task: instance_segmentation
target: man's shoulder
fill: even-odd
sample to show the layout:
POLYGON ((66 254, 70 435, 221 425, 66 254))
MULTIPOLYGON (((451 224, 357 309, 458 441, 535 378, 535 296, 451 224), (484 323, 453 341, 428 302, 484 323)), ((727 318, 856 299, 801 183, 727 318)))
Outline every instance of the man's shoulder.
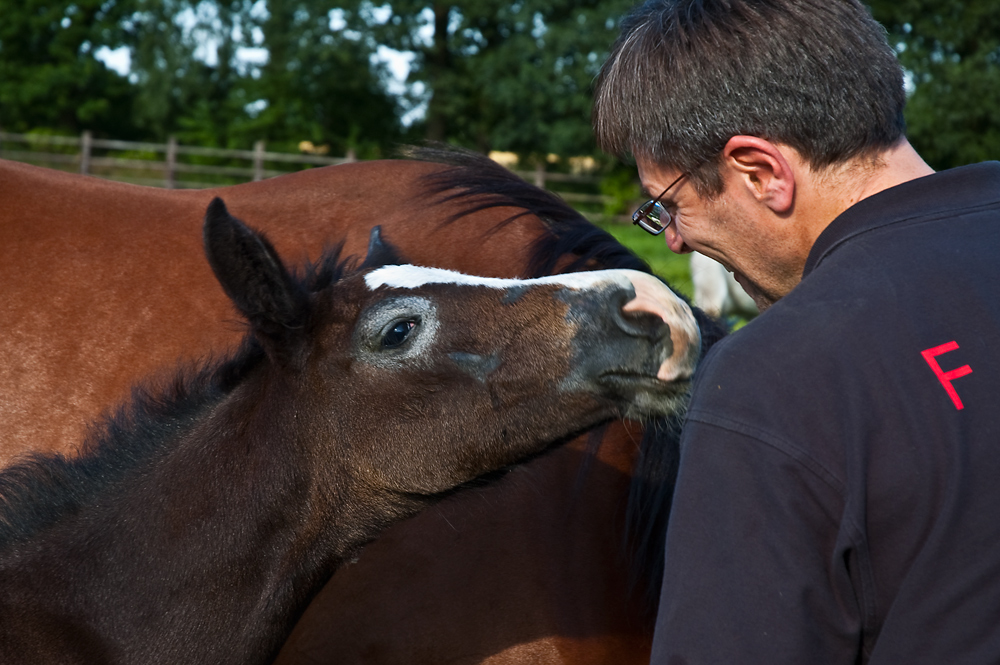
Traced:
POLYGON ((851 383, 862 379, 854 370, 868 351, 871 337, 882 333, 872 331, 872 311, 881 308, 880 297, 869 292, 863 299, 852 289, 804 289, 804 283, 746 326, 717 343, 697 370, 689 418, 718 424, 729 421, 742 427, 793 435, 800 430, 838 416, 845 392, 852 390, 851 383))
POLYGON ((743 328, 729 335, 714 345, 699 371, 701 376, 738 382, 742 384, 779 389, 800 374, 808 375, 815 365, 845 349, 848 330, 865 320, 864 309, 871 303, 850 297, 847 293, 831 294, 807 294, 794 291, 743 328))
POLYGON ((945 243, 956 240, 956 230, 951 226, 957 221, 974 224, 1000 219, 1000 162, 986 162, 950 169, 904 182, 861 199, 831 222, 816 240, 807 259, 804 274, 808 276, 821 265, 829 262, 830 257, 841 258, 844 253, 877 250, 879 255, 895 266, 917 251, 925 250, 940 256, 945 243), (942 229, 935 232, 933 225, 942 229))

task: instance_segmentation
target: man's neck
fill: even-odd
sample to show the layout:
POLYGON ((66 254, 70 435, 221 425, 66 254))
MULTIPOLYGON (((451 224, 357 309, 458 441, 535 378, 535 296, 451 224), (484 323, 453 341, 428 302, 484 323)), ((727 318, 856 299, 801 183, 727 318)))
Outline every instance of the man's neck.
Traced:
POLYGON ((805 243, 809 248, 826 227, 843 212, 863 199, 900 184, 934 173, 904 137, 889 149, 872 157, 861 157, 818 171, 805 170, 805 178, 797 181, 797 208, 806 216, 801 220, 805 243))
POLYGON ((905 182, 935 173, 918 154, 907 140, 904 138, 891 148, 878 156, 877 161, 868 177, 857 182, 853 188, 846 191, 844 210, 863 199, 905 182))

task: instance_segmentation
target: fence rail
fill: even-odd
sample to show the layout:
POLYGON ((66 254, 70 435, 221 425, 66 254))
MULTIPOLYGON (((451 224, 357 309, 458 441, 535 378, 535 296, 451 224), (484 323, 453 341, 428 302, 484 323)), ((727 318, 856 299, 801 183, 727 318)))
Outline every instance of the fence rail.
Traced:
MULTIPOLYGON (((256 181, 311 167, 341 164, 357 161, 353 152, 341 157, 266 151, 264 141, 257 141, 253 150, 209 148, 179 144, 172 136, 165 144, 94 138, 87 130, 78 137, 12 133, 0 131, 0 158, 67 170, 114 180, 168 188, 204 188, 250 181, 256 181)), ((530 171, 512 170, 516 174, 538 186, 555 192, 570 204, 599 208, 611 199, 596 192, 600 181, 598 176, 549 172, 542 164, 530 171), (592 193, 566 190, 566 185, 576 189, 588 189, 592 193)))
POLYGON ((8 159, 69 170, 72 166, 81 173, 130 182, 173 188, 198 188, 230 184, 234 181, 259 180, 299 170, 303 167, 331 165, 357 161, 352 153, 342 157, 331 157, 266 151, 264 141, 258 141, 253 150, 223 149, 181 145, 172 138, 165 144, 93 138, 89 131, 78 137, 11 133, 0 131, 0 157, 8 159), (178 178, 180 174, 213 176, 202 181, 178 178), (293 165, 292 169, 272 168, 279 165, 293 165), (11 143, 20 147, 11 150, 11 143), (204 163, 205 161, 226 162, 222 163, 204 163))

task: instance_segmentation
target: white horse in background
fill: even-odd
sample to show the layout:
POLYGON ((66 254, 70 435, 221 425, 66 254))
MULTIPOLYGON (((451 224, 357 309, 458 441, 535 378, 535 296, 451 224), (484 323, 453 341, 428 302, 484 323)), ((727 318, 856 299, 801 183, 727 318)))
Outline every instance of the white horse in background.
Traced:
POLYGON ((694 291, 694 304, 715 318, 725 318, 733 316, 751 319, 760 312, 753 301, 728 271, 717 261, 694 251, 690 256, 690 268, 694 291))

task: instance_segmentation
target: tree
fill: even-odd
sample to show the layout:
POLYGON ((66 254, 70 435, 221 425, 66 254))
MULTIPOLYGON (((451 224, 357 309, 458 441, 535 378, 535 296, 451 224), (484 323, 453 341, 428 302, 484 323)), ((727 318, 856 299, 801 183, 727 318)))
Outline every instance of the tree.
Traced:
POLYGON ((424 0, 399 0, 376 10, 368 1, 355 5, 362 29, 369 31, 377 42, 416 54, 410 80, 423 86, 429 96, 425 125, 427 139, 453 141, 485 151, 492 149, 509 150, 524 154, 587 154, 595 151, 590 126, 590 85, 618 31, 617 21, 632 3, 624 0, 546 0, 455 0, 435 3, 424 0))
POLYGON ((906 112, 909 139, 933 168, 941 169, 1000 157, 1000 15, 995 0, 961 0, 945 3, 928 0, 875 0, 870 3, 875 18, 885 25, 902 63, 908 72, 913 86, 906 112))
POLYGON ((101 46, 116 47, 121 43, 122 35, 117 26, 127 8, 122 3, 108 0, 0 0, 0 98, 0 125, 8 130, 23 132, 41 128, 77 133, 85 129, 127 137, 133 130, 128 121, 132 104, 132 90, 127 80, 105 66, 95 55, 101 46))
POLYGON ((348 28, 346 23, 333 23, 328 3, 312 0, 268 0, 266 15, 258 22, 269 58, 249 87, 249 97, 265 107, 256 118, 247 122, 241 131, 293 146, 304 140, 320 145, 328 145, 334 154, 343 154, 351 148, 361 156, 376 157, 401 137, 399 102, 385 90, 386 72, 371 59, 377 45, 348 28))
POLYGON ((131 56, 131 77, 136 93, 135 121, 147 137, 160 140, 185 128, 189 134, 182 139, 211 146, 227 146, 230 122, 243 113, 241 108, 232 108, 228 98, 240 84, 232 63, 234 51, 232 21, 225 11, 229 7, 195 0, 134 0, 134 12, 121 22, 131 56), (216 44, 218 56, 217 63, 210 65, 198 55, 199 45, 216 44))
POLYGON ((136 10, 121 23, 132 55, 132 77, 136 90, 136 123, 151 137, 177 136, 182 142, 208 146, 248 148, 255 140, 264 139, 273 147, 294 150, 303 139, 329 147, 333 154, 343 154, 349 147, 370 158, 399 138, 398 102, 383 89, 384 73, 370 61, 374 45, 332 25, 328 5, 315 0, 133 0, 136 10), (265 64, 249 62, 240 57, 241 47, 260 48, 268 53, 265 64))

